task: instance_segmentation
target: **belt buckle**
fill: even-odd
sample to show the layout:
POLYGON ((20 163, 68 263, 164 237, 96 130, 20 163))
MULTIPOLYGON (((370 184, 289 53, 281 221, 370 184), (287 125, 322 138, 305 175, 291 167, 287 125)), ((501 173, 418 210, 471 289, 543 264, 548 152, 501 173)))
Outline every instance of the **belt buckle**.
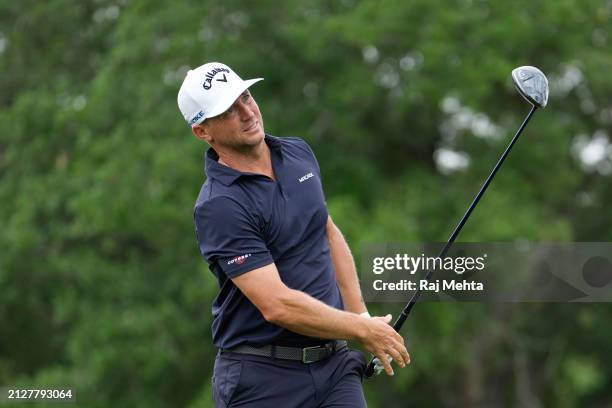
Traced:
POLYGON ((320 360, 309 360, 307 357, 307 352, 310 350, 320 349, 322 347, 320 346, 313 346, 311 347, 306 347, 302 349, 302 363, 312 363, 318 361, 320 360))

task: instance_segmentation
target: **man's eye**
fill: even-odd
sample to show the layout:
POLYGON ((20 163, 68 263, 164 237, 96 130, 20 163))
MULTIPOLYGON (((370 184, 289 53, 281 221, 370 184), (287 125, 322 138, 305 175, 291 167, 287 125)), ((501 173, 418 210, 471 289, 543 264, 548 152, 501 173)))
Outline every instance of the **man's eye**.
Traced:
POLYGON ((233 106, 232 106, 229 108, 219 116, 223 117, 221 118, 226 118, 232 114, 234 110, 233 106))
POLYGON ((250 100, 251 95, 249 94, 244 94, 242 97, 242 101, 246 103, 247 102, 250 100))

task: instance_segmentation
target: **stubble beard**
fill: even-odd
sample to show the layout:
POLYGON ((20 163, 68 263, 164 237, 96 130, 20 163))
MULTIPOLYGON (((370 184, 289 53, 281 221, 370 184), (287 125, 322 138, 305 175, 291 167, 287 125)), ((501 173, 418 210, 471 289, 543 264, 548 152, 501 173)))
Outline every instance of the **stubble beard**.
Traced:
POLYGON ((244 155, 250 155, 256 152, 262 143, 264 143, 265 133, 262 125, 260 120, 259 123, 259 131, 256 138, 255 135, 241 135, 233 140, 223 144, 223 147, 229 150, 231 150, 244 155))

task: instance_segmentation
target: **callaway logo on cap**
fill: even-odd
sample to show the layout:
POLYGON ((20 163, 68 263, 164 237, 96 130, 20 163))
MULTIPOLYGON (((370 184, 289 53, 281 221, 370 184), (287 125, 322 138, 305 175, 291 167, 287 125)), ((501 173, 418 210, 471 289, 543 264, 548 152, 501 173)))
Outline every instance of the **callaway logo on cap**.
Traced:
POLYGON ((244 81, 229 67, 221 63, 211 62, 189 71, 186 76, 179 90, 177 100, 179 108, 185 120, 191 126, 201 123, 206 119, 217 116, 226 111, 243 92, 253 84, 264 78, 257 78, 244 81))

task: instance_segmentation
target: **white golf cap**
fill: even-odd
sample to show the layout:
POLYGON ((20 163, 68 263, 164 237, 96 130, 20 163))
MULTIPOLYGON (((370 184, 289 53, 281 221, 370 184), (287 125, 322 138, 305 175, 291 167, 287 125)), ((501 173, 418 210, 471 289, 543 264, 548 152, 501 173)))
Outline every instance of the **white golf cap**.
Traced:
POLYGON ((216 62, 211 62, 189 71, 186 76, 179 90, 177 99, 179 108, 184 118, 190 126, 201 123, 206 119, 219 115, 226 111, 244 91, 256 82, 263 80, 262 78, 243 80, 230 68, 224 64, 216 62))

